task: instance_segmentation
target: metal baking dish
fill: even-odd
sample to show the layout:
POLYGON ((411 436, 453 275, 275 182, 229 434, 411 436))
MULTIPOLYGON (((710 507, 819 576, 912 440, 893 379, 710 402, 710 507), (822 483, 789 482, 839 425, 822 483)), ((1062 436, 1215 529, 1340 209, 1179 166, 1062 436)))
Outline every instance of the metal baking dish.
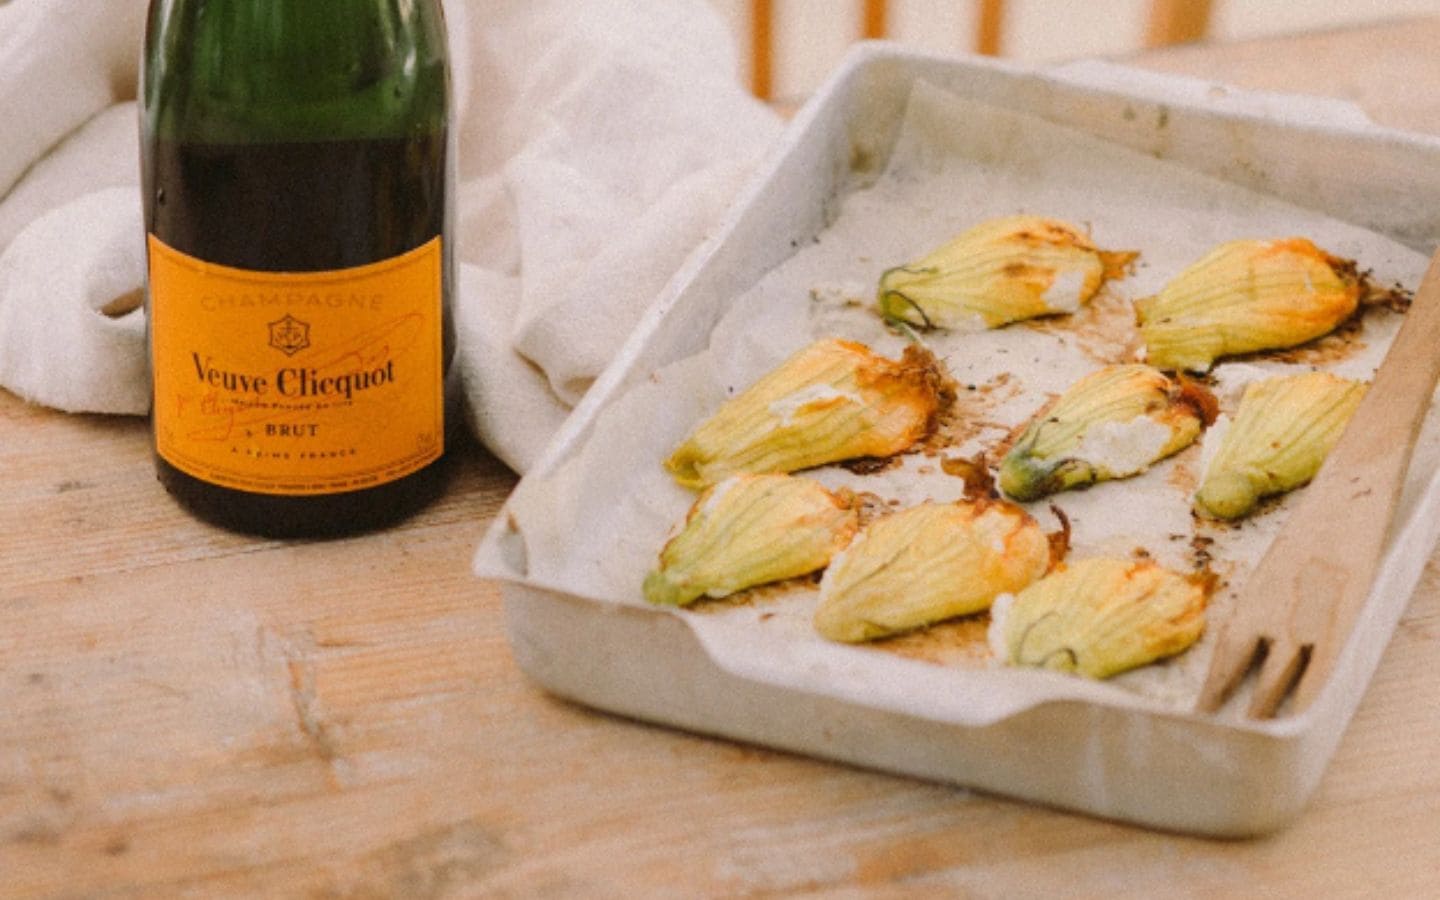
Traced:
MULTIPOLYGON (((755 635, 765 645, 739 658, 697 631, 684 615, 559 588, 528 571, 526 539, 506 506, 477 551, 475 572, 500 582, 515 659, 543 688, 578 702, 644 720, 1172 830, 1235 836, 1274 831, 1302 811, 1357 705, 1440 533, 1440 477, 1413 470, 1381 575, 1331 681, 1304 713, 1265 722, 1206 716, 1077 684, 1060 693, 1014 688, 1004 671, 953 672, 900 660, 877 683, 858 690, 851 681, 829 678, 774 636, 755 635)), ((794 122, 769 162, 734 206, 720 230, 688 261, 516 491, 554 474, 584 443, 616 398, 666 364, 700 351, 730 300, 828 226, 842 197, 873 178, 888 157, 909 87, 918 79, 998 107, 1021 111, 1346 220, 1429 255, 1440 237, 1440 140, 1375 127, 1351 105, 1249 94, 1099 63, 1035 70, 989 60, 930 56, 872 42, 859 45, 794 122)))

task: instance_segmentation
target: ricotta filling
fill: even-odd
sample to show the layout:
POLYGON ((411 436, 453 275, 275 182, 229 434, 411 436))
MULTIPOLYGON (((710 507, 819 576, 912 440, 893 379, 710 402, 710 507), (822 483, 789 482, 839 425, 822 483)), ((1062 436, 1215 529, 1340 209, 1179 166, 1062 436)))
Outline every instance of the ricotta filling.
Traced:
POLYGON ((1086 273, 1080 269, 1068 269, 1059 272, 1041 297, 1042 301, 1049 310, 1058 313, 1072 313, 1079 310, 1081 303, 1081 296, 1086 280, 1086 273))
POLYGON ((990 609, 990 620, 986 635, 989 647, 995 659, 1000 663, 1005 664, 1010 662, 1005 637, 1005 630, 1010 610, 1016 598, 1013 593, 1003 593, 995 596, 990 609))
POLYGON ((1116 477, 1122 477, 1142 472, 1157 459, 1171 437, 1170 428, 1144 416, 1138 416, 1126 422, 1107 421, 1087 429, 1072 456, 1116 477))

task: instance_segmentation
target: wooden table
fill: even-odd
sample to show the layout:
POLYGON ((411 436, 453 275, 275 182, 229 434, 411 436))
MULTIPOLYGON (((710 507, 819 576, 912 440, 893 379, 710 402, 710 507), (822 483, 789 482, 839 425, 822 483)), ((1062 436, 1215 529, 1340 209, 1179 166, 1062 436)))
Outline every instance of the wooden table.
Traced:
MULTIPOLYGON (((460 448, 454 485, 435 507, 389 533, 325 543, 270 543, 202 527, 177 510, 154 480, 142 421, 56 414, 0 394, 0 894, 22 896, 629 896, 659 892, 707 895, 825 893, 909 896, 924 890, 980 896, 1440 896, 1440 565, 1433 561, 1312 804, 1294 827, 1263 840, 1224 842, 1174 836, 625 721, 551 698, 526 681, 510 659, 496 587, 470 577, 469 557, 515 478, 473 443, 460 448)), ((1146 53, 1139 64, 1267 89, 1306 90, 1354 99, 1384 123, 1440 132, 1440 19, 1300 38, 1146 53)))

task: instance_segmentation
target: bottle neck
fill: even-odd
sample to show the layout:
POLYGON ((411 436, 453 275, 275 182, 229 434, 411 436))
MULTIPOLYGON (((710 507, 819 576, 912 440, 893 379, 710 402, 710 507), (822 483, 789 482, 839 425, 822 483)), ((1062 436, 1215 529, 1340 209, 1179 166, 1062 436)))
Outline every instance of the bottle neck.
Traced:
POLYGON ((152 135, 181 139, 234 142, 392 137, 443 129, 448 105, 448 72, 443 21, 438 0, 151 0, 141 91, 145 122, 152 135))

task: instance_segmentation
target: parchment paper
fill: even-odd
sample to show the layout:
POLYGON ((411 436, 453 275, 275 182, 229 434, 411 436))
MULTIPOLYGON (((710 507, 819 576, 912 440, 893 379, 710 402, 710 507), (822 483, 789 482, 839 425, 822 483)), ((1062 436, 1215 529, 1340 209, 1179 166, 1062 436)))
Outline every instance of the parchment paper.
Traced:
MULTIPOLYGON (((708 351, 659 370, 603 413, 584 448, 549 478, 525 480, 510 504, 515 528, 523 535, 529 579, 549 587, 614 603, 644 605, 639 584, 694 496, 672 482, 660 463, 695 424, 798 348, 830 334, 859 340, 890 357, 898 356, 908 339, 886 328, 873 310, 875 286, 883 270, 923 254, 984 219, 1019 213, 1041 214, 1088 226, 1098 247, 1141 252, 1131 276, 1111 283, 1080 313, 976 333, 930 332, 921 339, 942 358, 960 387, 958 423, 942 456, 969 457, 990 450, 1048 399, 1099 366, 1138 358, 1132 301, 1156 293, 1171 278, 1222 241, 1306 236, 1334 255, 1355 259, 1377 284, 1415 287, 1426 265, 1425 257, 1383 236, 1040 120, 979 104, 917 82, 887 168, 872 186, 847 196, 833 224, 743 294, 713 332, 708 351)), ((809 584, 788 584, 680 610, 707 645, 723 656, 778 654, 795 663, 797 681, 847 683, 853 696, 893 699, 920 710, 941 690, 967 696, 962 675, 997 667, 985 642, 986 616, 973 617, 898 639, 854 648, 825 642, 809 626, 816 590, 809 584)), ((1134 478, 1056 495, 1026 507, 1050 530, 1059 526, 1050 504, 1062 509, 1073 527, 1071 557, 1145 554, 1182 572, 1207 564, 1222 580, 1209 609, 1215 622, 1288 513, 1291 501, 1272 502, 1239 527, 1196 520, 1190 509, 1206 449, 1200 442, 1134 478)), ((1223 413, 1233 413, 1245 383, 1276 372, 1320 367, 1350 378, 1370 379, 1402 317, 1377 307, 1340 332, 1302 349, 1218 365, 1213 374, 1223 413)), ((1007 669, 1006 674, 1060 695, 1113 696, 1177 707, 1192 701, 1209 656, 1204 638, 1188 653, 1096 685, 1066 676, 1007 669)), ((862 476, 833 465, 809 473, 825 484, 869 491, 896 507, 960 497, 964 482, 942 471, 939 458, 915 452, 885 471, 862 476)), ((1440 437, 1430 416, 1405 494, 1412 501, 1440 458, 1440 437)))

